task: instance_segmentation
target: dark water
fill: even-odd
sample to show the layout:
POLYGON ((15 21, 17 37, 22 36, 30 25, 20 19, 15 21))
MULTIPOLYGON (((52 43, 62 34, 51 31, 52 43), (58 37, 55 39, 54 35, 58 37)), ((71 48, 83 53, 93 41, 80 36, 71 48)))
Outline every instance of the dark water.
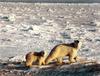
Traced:
POLYGON ((25 2, 32 3, 30 2, 37 3, 100 3, 100 0, 0 0, 0 2, 25 2))

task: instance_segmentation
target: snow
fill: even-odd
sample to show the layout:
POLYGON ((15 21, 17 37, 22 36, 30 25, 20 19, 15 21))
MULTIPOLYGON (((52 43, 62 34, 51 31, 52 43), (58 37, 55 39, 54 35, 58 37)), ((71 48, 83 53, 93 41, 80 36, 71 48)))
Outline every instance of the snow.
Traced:
POLYGON ((100 13, 99 15, 100 9, 100 5, 98 4, 45 4, 23 3, 0 3, 0 59, 4 60, 17 61, 25 61, 25 59, 23 57, 30 51, 37 51, 46 50, 48 53, 49 55, 50 50, 56 45, 62 43, 71 43, 75 39, 83 40, 83 44, 79 52, 79 55, 85 58, 91 59, 91 58, 95 59, 100 60, 99 56, 100 52, 99 53, 100 47, 99 49, 100 43, 100 17, 99 19, 100 13), (10 57, 14 57, 12 58, 10 60, 10 57))

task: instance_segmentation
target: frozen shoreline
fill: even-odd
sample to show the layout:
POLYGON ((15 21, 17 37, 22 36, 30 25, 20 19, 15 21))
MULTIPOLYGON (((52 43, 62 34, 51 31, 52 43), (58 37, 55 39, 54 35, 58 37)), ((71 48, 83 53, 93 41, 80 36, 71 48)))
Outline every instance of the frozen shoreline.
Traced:
POLYGON ((72 76, 99 76, 100 74, 100 48, 100 7, 99 3, 87 4, 54 4, 48 3, 50 4, 42 3, 6 3, 0 2, 0 76, 67 76, 65 75, 72 76), (48 52, 49 53, 52 48, 56 45, 62 43, 68 43, 73 41, 73 39, 83 39, 84 41, 81 49, 79 50, 78 55, 84 59, 88 61, 96 61, 96 63, 83 64, 74 63, 76 64, 68 64, 60 66, 56 66, 52 68, 42 68, 44 69, 36 68, 34 66, 30 69, 26 69, 26 67, 24 67, 25 55, 30 51, 39 51, 44 50, 48 52))

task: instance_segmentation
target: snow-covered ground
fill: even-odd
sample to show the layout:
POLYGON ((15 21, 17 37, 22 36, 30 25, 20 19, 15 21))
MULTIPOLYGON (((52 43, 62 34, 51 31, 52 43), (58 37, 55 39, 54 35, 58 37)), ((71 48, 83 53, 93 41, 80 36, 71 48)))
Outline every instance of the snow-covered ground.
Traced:
POLYGON ((0 3, 0 76, 49 76, 67 76, 65 75, 72 76, 99 76, 100 74, 100 25, 100 4, 59 4, 41 3, 43 4, 35 3, 0 3), (92 63, 86 64, 77 64, 77 63, 70 65, 56 66, 52 68, 48 69, 42 69, 36 68, 34 67, 28 70, 23 67, 23 63, 16 63, 19 62, 25 61, 25 54, 31 51, 39 51, 43 50, 48 52, 49 55, 50 50, 56 45, 62 43, 68 43, 73 42, 74 39, 78 39, 83 41, 83 44, 81 48, 78 53, 78 54, 83 60, 90 61, 96 61, 96 64, 90 65, 88 65, 92 63))
POLYGON ((39 51, 44 50, 50 52, 51 49, 56 45, 62 43, 67 43, 71 42, 75 39, 81 39, 83 40, 83 44, 82 47, 79 52, 79 56, 86 58, 91 60, 91 59, 95 60, 100 61, 100 18, 100 5, 98 4, 55 4, 51 4, 43 3, 45 4, 33 3, 0 3, 0 60, 7 61, 25 61, 25 60, 24 56, 30 51, 39 51))

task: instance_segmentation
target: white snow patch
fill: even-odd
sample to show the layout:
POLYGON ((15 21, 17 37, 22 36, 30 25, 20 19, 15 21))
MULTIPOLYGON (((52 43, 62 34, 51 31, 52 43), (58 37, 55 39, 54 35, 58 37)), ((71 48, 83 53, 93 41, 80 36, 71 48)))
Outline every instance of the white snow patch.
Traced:
POLYGON ((25 61, 25 56, 21 55, 20 56, 16 56, 9 59, 9 61, 14 62, 25 61))
POLYGON ((16 15, 14 14, 10 14, 8 17, 9 20, 11 21, 15 21, 16 19, 16 15))
POLYGON ((96 23, 96 26, 100 26, 100 21, 95 20, 94 22, 96 23))

